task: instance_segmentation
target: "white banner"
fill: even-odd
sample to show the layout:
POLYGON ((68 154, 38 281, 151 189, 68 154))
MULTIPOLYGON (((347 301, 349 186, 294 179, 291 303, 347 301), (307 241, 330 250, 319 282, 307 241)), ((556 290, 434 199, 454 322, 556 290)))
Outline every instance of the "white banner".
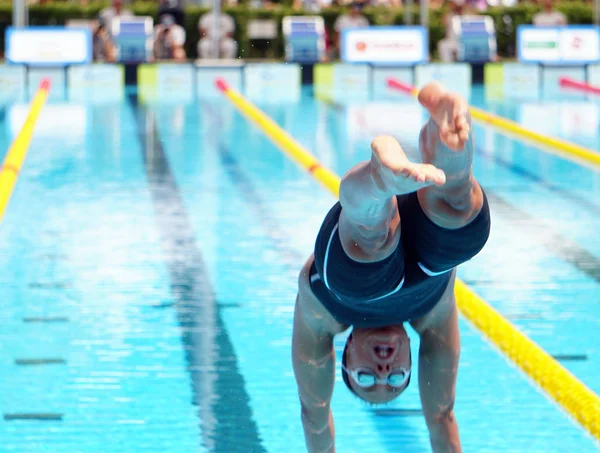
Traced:
POLYGON ((342 31, 341 42, 341 60, 347 62, 402 64, 414 64, 423 62, 428 60, 428 43, 427 34, 424 28, 417 26, 375 27, 348 29, 342 31))
POLYGON ((597 29, 581 29, 577 27, 570 28, 568 27, 561 31, 560 48, 560 52, 563 60, 567 62, 575 62, 598 61, 600 58, 600 35, 597 29))
POLYGON ((560 37, 560 33, 558 29, 535 28, 525 28, 520 30, 518 42, 520 52, 519 57, 519 61, 560 61, 560 46, 559 41, 560 37))
POLYGON ((584 26, 578 25, 574 26, 550 28, 520 25, 517 33, 518 49, 518 59, 522 62, 540 62, 562 64, 597 62, 600 58, 600 36, 599 29, 594 26, 584 26))
POLYGON ((17 28, 9 27, 6 32, 6 47, 5 52, 7 61, 14 63, 20 63, 32 65, 49 65, 60 66, 64 65, 89 63, 92 58, 91 31, 87 29, 56 27, 33 27, 17 28))

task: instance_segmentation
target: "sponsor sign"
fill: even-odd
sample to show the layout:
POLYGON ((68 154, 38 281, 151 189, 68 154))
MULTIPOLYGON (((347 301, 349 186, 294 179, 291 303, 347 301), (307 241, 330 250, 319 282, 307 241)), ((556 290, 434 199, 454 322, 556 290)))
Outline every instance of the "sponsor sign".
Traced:
POLYGON ((352 63, 365 63, 395 65, 412 65, 428 61, 428 35, 425 28, 418 26, 376 27, 343 29, 341 39, 341 61, 352 63))
POLYGON ((7 62, 18 64, 25 64, 35 66, 65 66, 71 64, 82 64, 92 62, 92 37, 90 28, 77 28, 32 26, 25 28, 7 28, 6 33, 5 53, 7 62))
POLYGON ((579 64, 596 62, 600 61, 600 28, 593 26, 539 27, 522 25, 517 28, 517 38, 518 58, 520 62, 559 64, 579 64))

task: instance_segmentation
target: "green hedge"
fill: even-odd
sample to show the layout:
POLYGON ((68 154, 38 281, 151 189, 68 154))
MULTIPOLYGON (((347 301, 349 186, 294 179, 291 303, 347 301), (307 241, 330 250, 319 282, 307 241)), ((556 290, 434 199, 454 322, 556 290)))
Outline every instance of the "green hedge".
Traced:
MULTIPOLYGON (((247 24, 250 19, 259 18, 272 18, 279 24, 280 34, 272 44, 270 57, 281 58, 284 53, 284 45, 281 33, 281 23, 284 16, 300 14, 289 7, 290 0, 285 0, 285 3, 271 10, 259 10, 248 8, 243 4, 234 8, 226 8, 226 12, 233 16, 237 25, 236 38, 239 44, 239 55, 243 58, 256 58, 259 54, 246 37, 247 24)), ((528 24, 532 22, 532 17, 541 9, 536 6, 525 4, 510 8, 491 8, 485 13, 494 19, 497 31, 499 53, 504 56, 508 55, 510 45, 514 46, 516 35, 516 27, 521 24, 528 24), (505 18, 510 18, 513 23, 508 27, 505 18)), ((69 19, 84 18, 95 18, 106 3, 97 3, 84 6, 63 2, 57 2, 48 4, 31 6, 29 10, 30 25, 62 25, 69 19)), ((567 15, 570 24, 591 24, 593 20, 593 8, 591 4, 571 1, 561 3, 556 7, 567 15)), ((191 6, 186 9, 186 23, 187 35, 186 50, 190 58, 196 58, 196 44, 199 38, 197 27, 199 17, 208 10, 202 8, 191 6)), ((372 25, 384 25, 403 24, 404 14, 402 9, 392 9, 367 7, 363 12, 372 25)), ((444 37, 444 30, 441 23, 443 10, 433 9, 429 11, 430 31, 430 52, 435 56, 438 41, 444 37)), ((0 3, 0 49, 4 51, 4 30, 12 21, 12 3, 0 3)), ((129 7, 137 15, 147 15, 157 17, 157 2, 137 2, 129 7)), ((321 12, 330 31, 338 15, 344 12, 341 8, 329 8, 321 12)), ((414 23, 419 23, 419 9, 415 7, 413 18, 414 23)))

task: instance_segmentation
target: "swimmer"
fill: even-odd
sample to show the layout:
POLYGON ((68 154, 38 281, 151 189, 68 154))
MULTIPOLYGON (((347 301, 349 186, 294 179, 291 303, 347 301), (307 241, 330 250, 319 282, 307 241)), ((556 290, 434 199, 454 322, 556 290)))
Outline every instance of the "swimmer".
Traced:
POLYGON ((375 405, 392 401, 409 386, 412 366, 409 339, 403 323, 409 323, 420 336, 418 364, 420 397, 433 453, 461 452, 458 426, 454 415, 455 391, 460 352, 460 339, 454 290, 456 266, 474 257, 484 246, 490 233, 490 212, 485 194, 472 173, 474 145, 467 102, 436 83, 430 83, 419 92, 418 100, 431 116, 420 132, 419 145, 423 163, 410 162, 397 141, 383 135, 373 140, 371 158, 350 169, 341 180, 340 198, 326 216, 316 240, 314 251, 299 275, 299 290, 295 308, 292 347, 293 364, 302 409, 301 416, 307 448, 310 453, 335 452, 334 422, 330 405, 334 386, 335 366, 334 336, 352 327, 340 361, 344 384, 358 398, 375 405))

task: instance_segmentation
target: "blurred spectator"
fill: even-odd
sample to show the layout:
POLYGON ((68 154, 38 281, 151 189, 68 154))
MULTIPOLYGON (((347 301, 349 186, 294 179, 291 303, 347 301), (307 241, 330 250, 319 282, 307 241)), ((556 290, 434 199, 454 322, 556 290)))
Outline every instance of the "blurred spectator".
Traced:
POLYGON ((115 62, 115 47, 112 42, 110 35, 107 29, 106 24, 101 18, 93 31, 93 60, 100 62, 115 62))
POLYGON ((362 4, 358 2, 353 2, 350 6, 349 13, 339 15, 334 24, 334 46, 339 56, 340 49, 340 38, 343 30, 353 28, 364 27, 368 27, 369 23, 366 17, 361 14, 362 4))
POLYGON ((553 0, 544 0, 543 11, 537 14, 533 18, 533 24, 536 26, 563 26, 568 24, 566 16, 562 13, 554 9, 553 0))
MULTIPOLYGON (((374 6, 381 6, 393 8, 397 8, 402 6, 402 1, 400 0, 371 0, 371 1, 365 4, 366 7, 367 5, 374 6)), ((431 2, 428 6, 432 7, 431 2)))
POLYGON ((443 18, 443 23, 445 30, 445 38, 438 42, 438 51, 441 62, 451 62, 456 61, 458 49, 458 40, 453 25, 453 17, 464 15, 464 0, 452 0, 448 2, 449 7, 443 18))
POLYGON ((227 59, 232 59, 236 57, 238 45, 234 39, 235 23, 232 17, 222 12, 219 17, 212 11, 201 16, 199 20, 198 26, 200 34, 200 39, 198 43, 198 54, 200 58, 215 58, 219 57, 227 59), (219 50, 219 56, 215 55, 214 40, 218 40, 219 50), (214 26, 218 24, 218 32, 217 36, 213 36, 214 26))
POLYGON ((313 14, 317 14, 324 8, 330 7, 333 3, 336 6, 341 6, 341 4, 331 0, 293 0, 293 8, 297 10, 302 10, 313 14))
MULTIPOLYGON (((474 11, 482 12, 487 10, 488 6, 491 6, 488 4, 488 0, 467 0, 467 3, 468 7, 474 11)), ((494 0, 492 0, 493 3, 494 0)))
POLYGON ((186 54, 184 48, 186 34, 184 28, 175 23, 174 17, 165 13, 161 19, 161 23, 155 27, 154 56, 156 60, 163 60, 186 61, 186 54))
POLYGON ((109 35, 112 35, 112 22, 114 18, 123 17, 130 17, 134 16, 132 12, 128 10, 123 8, 123 0, 112 0, 112 6, 105 8, 100 11, 99 18, 100 21, 103 22, 109 35))
POLYGON ((183 5, 183 0, 160 0, 158 11, 158 17, 159 23, 164 15, 169 15, 173 17, 176 24, 182 27, 185 27, 185 17, 183 5))

